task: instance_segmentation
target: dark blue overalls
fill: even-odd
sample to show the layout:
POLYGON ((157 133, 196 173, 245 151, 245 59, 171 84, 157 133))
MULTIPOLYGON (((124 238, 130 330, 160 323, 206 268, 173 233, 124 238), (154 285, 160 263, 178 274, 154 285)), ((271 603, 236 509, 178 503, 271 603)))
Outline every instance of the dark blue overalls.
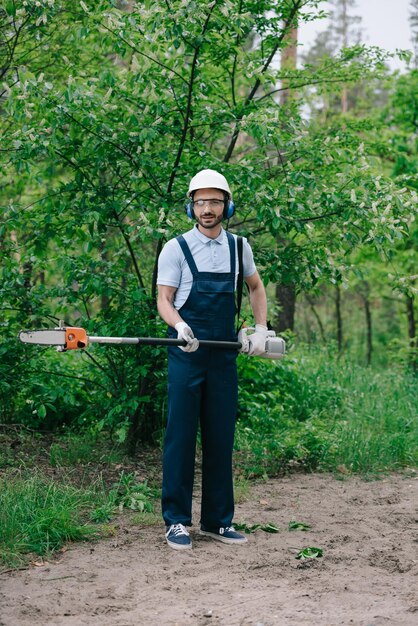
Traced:
MULTIPOLYGON (((186 353, 176 347, 170 347, 168 359, 168 419, 164 444, 163 471, 162 510, 166 525, 176 524, 191 525, 196 438, 200 418, 202 446, 202 484, 201 523, 207 530, 231 526, 234 510, 232 467, 232 454, 237 406, 237 388, 236 351, 199 347, 194 353, 186 353)), ((197 339, 236 341, 235 322, 236 309, 235 300, 235 242, 231 233, 227 233, 230 254, 230 273, 199 272, 185 239, 181 236, 177 238, 193 276, 193 282, 190 294, 179 312, 182 318, 191 327, 197 339)), ((177 332, 170 326, 168 335, 176 338, 177 332)))

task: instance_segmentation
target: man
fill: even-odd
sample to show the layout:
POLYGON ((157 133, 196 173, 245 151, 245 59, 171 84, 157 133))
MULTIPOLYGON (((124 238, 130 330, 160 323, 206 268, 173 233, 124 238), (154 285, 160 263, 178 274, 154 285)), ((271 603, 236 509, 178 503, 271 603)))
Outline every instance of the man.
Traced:
MULTIPOLYGON (((240 544, 247 542, 246 537, 235 531, 232 525, 234 509, 232 463, 232 455, 237 403, 237 376, 236 363, 237 351, 205 348, 199 347, 199 339, 237 341, 235 293, 238 273, 237 238, 222 228, 222 222, 234 213, 231 190, 225 177, 214 170, 206 169, 197 173, 191 180, 188 193, 190 201, 187 207, 187 214, 197 222, 194 228, 165 245, 160 255, 158 269, 158 311, 169 327, 169 335, 187 341, 186 347, 169 347, 168 366, 168 419, 164 445, 163 470, 162 511, 166 527, 166 541, 173 549, 187 549, 193 547, 187 528, 191 523, 196 437, 200 420, 202 450, 202 491, 200 533, 225 543, 240 544)), ((249 354, 261 354, 265 351, 267 306, 265 289, 254 264, 251 248, 245 239, 243 245, 243 274, 250 291, 250 300, 256 324, 256 332, 249 336, 249 354)))

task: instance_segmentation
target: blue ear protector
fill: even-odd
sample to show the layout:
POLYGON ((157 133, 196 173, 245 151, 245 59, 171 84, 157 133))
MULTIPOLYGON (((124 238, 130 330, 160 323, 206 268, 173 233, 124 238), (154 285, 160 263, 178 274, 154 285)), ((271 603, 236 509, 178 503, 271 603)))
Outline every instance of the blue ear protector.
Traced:
MULTIPOLYGON (((234 215, 235 211, 235 205, 232 200, 227 200, 224 202, 223 219, 230 219, 234 215)), ((186 215, 191 219, 195 219, 195 214, 193 208, 193 202, 188 202, 185 207, 186 215)))

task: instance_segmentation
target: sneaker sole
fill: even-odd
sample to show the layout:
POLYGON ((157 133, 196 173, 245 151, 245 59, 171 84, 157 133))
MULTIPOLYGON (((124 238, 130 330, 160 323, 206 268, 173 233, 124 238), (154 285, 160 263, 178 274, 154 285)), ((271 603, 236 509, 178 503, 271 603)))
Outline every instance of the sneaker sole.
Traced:
POLYGON ((248 542, 248 540, 245 536, 241 539, 237 539, 227 538, 221 535, 207 531, 199 530, 199 534, 201 535, 210 537, 215 539, 223 543, 230 544, 234 544, 239 545, 244 544, 248 542))
POLYGON ((166 539, 166 541, 169 547, 173 549, 180 550, 191 549, 192 547, 192 543, 188 544, 179 544, 171 542, 166 539))

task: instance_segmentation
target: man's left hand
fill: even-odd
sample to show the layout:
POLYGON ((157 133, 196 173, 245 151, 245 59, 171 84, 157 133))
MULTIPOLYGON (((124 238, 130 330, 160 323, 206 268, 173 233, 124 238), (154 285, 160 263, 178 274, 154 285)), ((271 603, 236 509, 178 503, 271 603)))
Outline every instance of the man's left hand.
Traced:
POLYGON ((266 325, 256 324, 255 330, 254 334, 248 335, 249 345, 249 356, 256 356, 260 355, 264 353, 266 349, 266 344, 268 329, 266 325))

